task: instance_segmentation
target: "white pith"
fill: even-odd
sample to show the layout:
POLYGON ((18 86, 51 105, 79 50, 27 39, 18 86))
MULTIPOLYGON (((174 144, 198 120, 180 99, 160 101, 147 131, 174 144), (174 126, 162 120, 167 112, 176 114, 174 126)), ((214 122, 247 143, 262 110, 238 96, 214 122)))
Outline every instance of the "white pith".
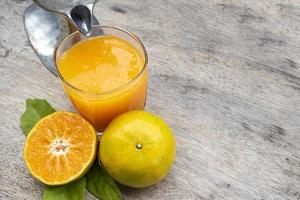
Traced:
POLYGON ((58 138, 58 139, 53 140, 50 146, 49 152, 52 154, 57 156, 62 155, 66 155, 67 151, 68 153, 69 142, 66 140, 62 138, 58 138))

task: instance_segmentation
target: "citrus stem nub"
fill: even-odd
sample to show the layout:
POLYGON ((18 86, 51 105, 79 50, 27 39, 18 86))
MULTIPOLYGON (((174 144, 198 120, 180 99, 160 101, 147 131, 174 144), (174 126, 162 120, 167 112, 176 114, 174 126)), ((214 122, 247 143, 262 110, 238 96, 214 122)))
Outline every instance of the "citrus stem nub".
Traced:
POLYGON ((142 150, 142 144, 141 143, 137 143, 136 146, 136 148, 140 150, 141 148, 142 150))

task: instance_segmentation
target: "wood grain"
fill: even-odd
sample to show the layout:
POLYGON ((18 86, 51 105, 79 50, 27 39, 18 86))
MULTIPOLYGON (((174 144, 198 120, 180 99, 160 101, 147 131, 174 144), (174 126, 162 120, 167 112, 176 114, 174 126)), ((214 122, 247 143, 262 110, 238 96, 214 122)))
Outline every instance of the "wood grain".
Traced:
MULTIPOLYGON (((253 0, 249 1, 235 0, 177 0, 140 1, 100 0, 95 9, 95 13, 101 24, 119 26, 135 33, 140 37, 146 46, 149 56, 150 79, 147 109, 165 118, 174 131, 177 141, 177 158, 174 166, 167 178, 159 184, 146 189, 137 190, 121 187, 125 199, 154 199, 191 200, 195 199, 210 200, 226 199, 231 200, 280 200, 284 199, 299 200, 300 194, 300 2, 296 0, 253 0)), ((58 79, 51 74, 42 66, 29 44, 23 27, 22 16, 25 9, 31 2, 27 0, 0 0, 0 7, 0 140, 0 199, 6 200, 27 199, 35 200, 41 199, 43 186, 29 176, 22 159, 22 153, 25 137, 22 133, 19 124, 19 118, 25 107, 25 98, 45 98, 57 109, 74 110, 64 94, 58 79)), ((96 199, 87 193, 87 199, 96 199)))

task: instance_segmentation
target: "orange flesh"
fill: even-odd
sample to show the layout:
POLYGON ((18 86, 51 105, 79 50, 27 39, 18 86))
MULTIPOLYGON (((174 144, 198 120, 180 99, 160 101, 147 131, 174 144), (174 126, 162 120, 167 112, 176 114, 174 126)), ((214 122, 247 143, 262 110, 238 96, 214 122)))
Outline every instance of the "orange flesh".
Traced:
POLYGON ((144 108, 146 98, 147 82, 147 70, 142 70, 145 63, 145 60, 136 48, 126 41, 117 37, 108 35, 106 36, 100 36, 89 38, 79 42, 64 52, 62 56, 57 59, 58 70, 65 80, 74 87, 89 93, 80 92, 64 83, 64 89, 79 112, 99 131, 103 131, 113 118, 124 112, 131 110, 144 108), (92 95, 112 91, 114 89, 118 90, 104 95, 92 95), (133 82, 125 87, 121 87, 133 80, 133 82))
POLYGON ((96 143, 97 140, 95 131, 91 125, 81 117, 75 113, 57 112, 42 119, 31 131, 27 138, 24 151, 24 158, 27 166, 33 175, 45 184, 54 185, 67 183, 79 177, 89 166, 95 157, 96 143))

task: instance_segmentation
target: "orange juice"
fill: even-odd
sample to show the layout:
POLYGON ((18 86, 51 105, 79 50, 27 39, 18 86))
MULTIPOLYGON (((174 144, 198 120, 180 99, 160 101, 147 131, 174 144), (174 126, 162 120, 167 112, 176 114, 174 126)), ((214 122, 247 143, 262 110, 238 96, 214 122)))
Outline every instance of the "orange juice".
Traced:
POLYGON ((147 86, 147 72, 144 67, 145 63, 145 59, 135 47, 125 40, 115 36, 109 35, 103 35, 89 38, 81 41, 72 46, 56 59, 58 71, 64 81, 64 87, 66 92, 77 109, 85 118, 91 122, 98 131, 103 131, 110 121, 118 115, 124 112, 135 109, 143 109, 145 103, 147 86))

